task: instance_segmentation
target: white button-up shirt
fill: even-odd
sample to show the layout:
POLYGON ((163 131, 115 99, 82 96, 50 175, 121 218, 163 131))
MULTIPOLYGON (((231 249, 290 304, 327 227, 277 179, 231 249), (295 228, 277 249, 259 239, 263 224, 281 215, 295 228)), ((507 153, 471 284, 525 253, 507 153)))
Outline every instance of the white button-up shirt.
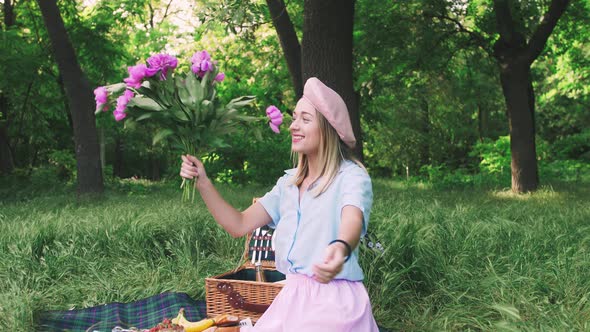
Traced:
MULTIPOLYGON (((273 242, 277 270, 285 274, 296 273, 313 276, 312 266, 323 261, 325 253, 325 249, 331 241, 338 238, 343 206, 351 205, 361 209, 363 216, 362 236, 366 233, 373 199, 371 179, 368 174, 360 167, 352 161, 346 160, 341 163, 340 169, 334 180, 325 192, 316 197, 312 194, 313 188, 321 182, 321 177, 303 193, 299 202, 299 188, 293 184, 296 169, 285 170, 285 175, 279 178, 274 188, 259 200, 272 219, 270 227, 275 228, 273 242)), ((358 262, 358 246, 353 252, 349 260, 344 264, 343 269, 335 278, 356 281, 362 280, 364 276, 358 262)))

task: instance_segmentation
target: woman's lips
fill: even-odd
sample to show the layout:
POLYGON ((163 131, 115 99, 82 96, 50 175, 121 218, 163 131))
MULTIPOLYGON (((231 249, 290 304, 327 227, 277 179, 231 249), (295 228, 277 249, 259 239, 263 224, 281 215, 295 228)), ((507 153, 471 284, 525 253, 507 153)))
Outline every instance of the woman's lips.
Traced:
POLYGON ((299 135, 292 135, 292 142, 295 142, 293 143, 301 141, 304 137, 305 136, 299 135))

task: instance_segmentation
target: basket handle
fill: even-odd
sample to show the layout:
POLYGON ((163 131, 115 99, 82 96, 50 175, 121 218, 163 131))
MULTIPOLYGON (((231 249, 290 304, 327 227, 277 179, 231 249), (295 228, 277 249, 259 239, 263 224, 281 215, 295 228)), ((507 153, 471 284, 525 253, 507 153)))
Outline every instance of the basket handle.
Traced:
POLYGON ((223 294, 227 294, 227 301, 230 306, 235 309, 240 309, 252 312, 259 313, 263 313, 267 310, 270 305, 266 304, 258 304, 247 302, 244 298, 238 291, 234 291, 231 284, 222 282, 217 285, 218 291, 223 294))

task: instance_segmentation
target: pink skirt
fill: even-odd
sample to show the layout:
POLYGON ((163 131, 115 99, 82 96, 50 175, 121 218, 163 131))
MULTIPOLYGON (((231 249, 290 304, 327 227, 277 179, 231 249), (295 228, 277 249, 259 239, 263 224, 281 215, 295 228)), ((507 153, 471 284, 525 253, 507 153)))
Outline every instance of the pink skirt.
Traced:
POLYGON ((318 331, 327 332, 331 331, 338 332, 353 331, 378 332, 378 328, 373 317, 369 298, 363 283, 359 281, 334 280, 326 284, 320 283, 305 275, 295 274, 288 274, 285 286, 280 292, 270 306, 253 327, 242 327, 240 331, 263 332, 299 332, 303 331, 310 332, 318 331))

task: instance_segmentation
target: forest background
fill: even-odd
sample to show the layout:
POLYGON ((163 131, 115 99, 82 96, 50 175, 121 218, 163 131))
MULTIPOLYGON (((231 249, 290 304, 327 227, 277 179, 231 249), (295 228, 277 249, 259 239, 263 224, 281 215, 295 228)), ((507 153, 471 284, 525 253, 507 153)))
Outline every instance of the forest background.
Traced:
MULTIPOLYGON (((397 3, 358 1, 355 6, 353 38, 353 87, 358 99, 364 161, 374 176, 426 179, 437 182, 474 184, 483 183, 510 186, 510 124, 500 76, 500 66, 493 53, 498 36, 492 1, 408 1, 397 3)), ((94 2, 60 1, 60 10, 79 63, 90 83, 89 88, 119 82, 127 75, 126 68, 158 52, 167 52, 188 59, 195 51, 206 49, 219 61, 228 78, 219 87, 219 97, 228 101, 234 96, 255 95, 258 101, 248 112, 259 116, 272 103, 288 113, 295 106, 301 83, 294 85, 266 3, 258 1, 100 1, 94 2)), ((63 78, 54 59, 50 40, 37 4, 31 1, 3 2, 1 63, 4 75, 1 84, 0 144, 2 172, 20 178, 56 178, 75 182, 77 173, 73 123, 63 78)), ((573 1, 558 21, 541 53, 531 67, 534 133, 540 181, 551 178, 576 181, 587 171, 590 150, 589 73, 588 1, 573 1)), ((178 178, 178 152, 168 149, 165 141, 152 145, 155 127, 125 128, 108 114, 96 117, 96 132, 105 179, 137 177, 155 180, 178 178)), ((269 184, 290 166, 288 132, 276 135, 267 130, 261 141, 245 129, 230 137, 228 147, 203 156, 213 177, 222 182, 241 184, 252 182, 269 184)), ((549 9, 549 1, 524 1, 512 10, 516 29, 524 36, 532 35, 543 16, 549 9)), ((303 2, 290 1, 285 8, 300 39, 303 33, 303 2)))

